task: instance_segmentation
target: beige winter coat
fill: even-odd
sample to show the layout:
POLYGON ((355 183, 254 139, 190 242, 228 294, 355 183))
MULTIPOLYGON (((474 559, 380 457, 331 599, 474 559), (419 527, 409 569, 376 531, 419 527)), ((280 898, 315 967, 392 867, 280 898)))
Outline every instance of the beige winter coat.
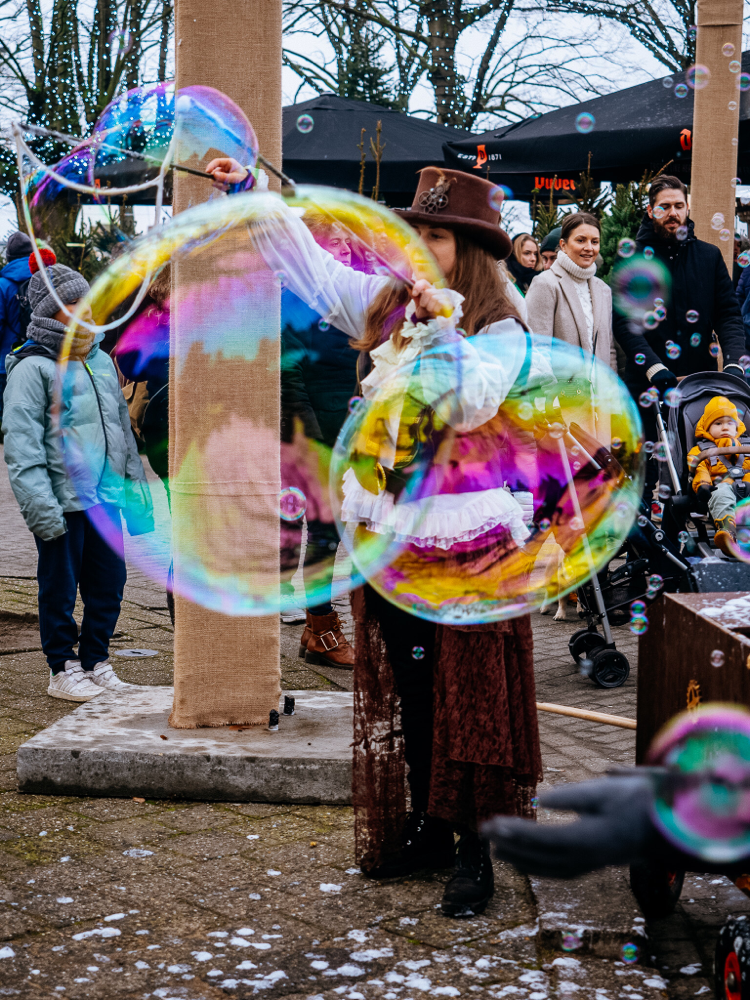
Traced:
POLYGON ((536 276, 531 283, 525 301, 527 307, 529 327, 534 334, 552 336, 592 353, 594 340, 596 345, 596 357, 617 372, 617 361, 612 326, 612 304, 610 288, 600 279, 594 276, 587 281, 590 293, 593 312, 593 337, 589 337, 585 315, 576 286, 577 282, 564 268, 558 258, 550 268, 536 276))

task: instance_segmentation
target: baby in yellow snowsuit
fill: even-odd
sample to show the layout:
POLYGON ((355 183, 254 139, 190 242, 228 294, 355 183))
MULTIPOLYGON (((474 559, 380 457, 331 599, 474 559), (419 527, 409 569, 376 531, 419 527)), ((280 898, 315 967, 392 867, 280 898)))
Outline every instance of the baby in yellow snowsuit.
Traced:
POLYGON ((696 426, 695 435, 698 444, 689 452, 688 459, 689 468, 694 469, 692 488, 700 498, 707 502, 709 512, 716 526, 715 543, 726 555, 735 555, 731 548, 736 540, 736 526, 735 515, 737 496, 733 485, 739 481, 750 483, 750 456, 728 455, 700 458, 704 449, 712 447, 740 447, 740 439, 746 429, 734 404, 724 396, 715 396, 709 402, 696 426))

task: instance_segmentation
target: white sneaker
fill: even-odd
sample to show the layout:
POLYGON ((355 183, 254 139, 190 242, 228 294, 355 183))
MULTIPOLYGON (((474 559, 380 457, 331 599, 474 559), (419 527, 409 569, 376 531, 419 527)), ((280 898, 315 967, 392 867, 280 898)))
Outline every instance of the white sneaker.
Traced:
POLYGON ((102 693, 102 688, 93 683, 91 674, 84 672, 79 661, 65 661, 64 671, 55 675, 50 672, 50 680, 48 688, 48 695, 55 698, 78 702, 86 702, 96 697, 102 693))
POLYGON ((280 613, 280 618, 282 623, 290 624, 304 622, 306 621, 306 613, 304 609, 294 606, 285 608, 280 613))
POLYGON ((111 691, 122 691, 132 686, 117 677, 109 661, 101 661, 95 665, 91 679, 93 683, 101 689, 105 689, 111 691))

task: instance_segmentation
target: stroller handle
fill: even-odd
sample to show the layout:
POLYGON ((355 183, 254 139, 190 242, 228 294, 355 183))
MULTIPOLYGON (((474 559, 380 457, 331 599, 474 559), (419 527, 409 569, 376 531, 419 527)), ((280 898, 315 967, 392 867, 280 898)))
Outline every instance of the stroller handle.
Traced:
POLYGON ((692 457, 689 462, 690 467, 695 468, 704 460, 711 457, 722 455, 750 455, 750 445, 746 445, 738 448, 732 447, 715 447, 706 449, 700 452, 700 454, 692 457))

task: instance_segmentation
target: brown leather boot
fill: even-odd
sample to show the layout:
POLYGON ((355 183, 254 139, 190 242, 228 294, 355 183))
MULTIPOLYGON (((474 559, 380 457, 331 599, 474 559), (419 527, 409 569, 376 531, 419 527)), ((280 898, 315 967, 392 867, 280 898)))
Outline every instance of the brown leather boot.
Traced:
POLYGON ((307 640, 305 659, 308 663, 348 669, 353 669, 355 659, 354 650, 342 632, 340 618, 335 610, 325 616, 316 616, 308 613, 308 617, 310 634, 307 640))
POLYGON ((301 637, 298 655, 300 659, 305 659, 309 641, 312 634, 312 623, 313 617, 310 613, 310 611, 306 609, 306 621, 305 628, 301 637))

